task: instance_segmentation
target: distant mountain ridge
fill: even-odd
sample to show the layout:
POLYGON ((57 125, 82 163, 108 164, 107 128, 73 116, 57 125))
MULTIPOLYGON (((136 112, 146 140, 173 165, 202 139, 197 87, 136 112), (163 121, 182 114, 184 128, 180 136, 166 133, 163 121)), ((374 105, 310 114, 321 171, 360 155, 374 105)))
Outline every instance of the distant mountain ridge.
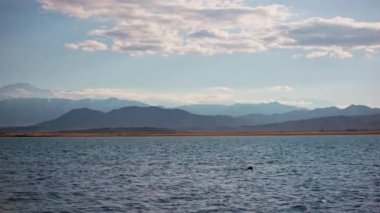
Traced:
POLYGON ((4 86, 0 88, 0 100, 4 99, 17 98, 50 98, 54 96, 53 92, 47 89, 44 89, 38 88, 28 83, 14 83, 16 84, 12 84, 4 86))
POLYGON ((226 127, 236 127, 242 124, 237 119, 229 116, 205 116, 193 114, 179 109, 165 109, 157 107, 125 107, 106 113, 86 108, 78 109, 73 110, 56 119, 38 124, 32 127, 36 130, 81 130, 88 129, 111 128, 149 127, 156 128, 162 128, 182 130, 203 130, 216 129, 226 127))
MULTIPOLYGON (((252 126, 318 118, 340 116, 355 116, 380 114, 380 109, 359 105, 352 105, 344 109, 340 109, 336 107, 319 108, 313 110, 303 109, 298 107, 286 105, 276 102, 271 103, 255 104, 236 104, 232 105, 200 104, 179 106, 179 109, 168 109, 159 111, 157 106, 155 112, 165 113, 173 118, 177 116, 184 118, 184 114, 180 115, 169 115, 168 112, 187 112, 187 120, 191 120, 194 129, 199 128, 211 128, 213 123, 213 128, 228 127, 228 128, 243 125, 252 126), (218 116, 220 123, 209 120, 218 116), (198 122, 200 118, 203 122, 198 122)), ((17 83, 0 88, 0 97, 14 97, 0 100, 0 127, 7 127, 28 126, 55 119, 73 110, 85 108, 102 112, 95 117, 100 117, 102 113, 107 115, 119 112, 121 108, 136 106, 139 107, 148 107, 149 105, 141 102, 129 100, 122 100, 114 98, 104 99, 86 99, 80 100, 49 98, 29 98, 29 96, 44 96, 48 97, 53 95, 52 91, 35 87, 27 83, 17 83)), ((128 119, 133 118, 135 121, 129 124, 141 125, 145 127, 152 125, 165 128, 190 128, 189 123, 181 127, 182 123, 173 120, 173 125, 162 123, 163 117, 155 114, 148 110, 141 110, 135 113, 128 113, 128 119), (137 123, 138 119, 147 121, 144 123, 137 123), (153 118, 159 118, 159 122, 153 118)), ((118 121, 115 117, 112 123, 108 123, 113 127, 120 127, 115 124, 122 124, 122 127, 128 123, 118 121)), ((111 127, 100 125, 102 127, 111 127)), ((78 123, 83 122, 78 120, 78 123)))
POLYGON ((295 132, 318 131, 367 131, 380 130, 380 113, 375 115, 349 116, 338 116, 318 118, 302 120, 284 122, 264 125, 252 126, 248 126, 240 127, 238 131, 259 132, 295 132))
MULTIPOLYGON (((36 87, 28 83, 15 83, 0 88, 0 127, 11 126, 20 126, 31 125, 56 118, 73 109, 88 108, 105 112, 115 109, 131 106, 149 106, 147 104, 136 101, 111 98, 103 100, 89 99, 78 100, 55 98, 53 91, 36 87)), ((255 113, 269 114, 287 112, 294 110, 300 110, 301 108, 296 107, 273 102, 274 103, 256 104, 213 105, 202 105, 202 104, 182 106, 178 108, 195 114, 206 115, 223 115, 240 116, 255 113)))
POLYGON ((165 109, 157 107, 124 107, 107 113, 86 108, 76 109, 64 114, 58 118, 32 126, 21 128, 6 128, 0 129, 0 132, 15 131, 70 131, 83 130, 110 129, 137 128, 150 129, 148 128, 159 129, 169 129, 179 131, 233 131, 256 132, 287 132, 292 131, 296 132, 309 131, 345 131, 368 130, 380 130, 380 114, 370 115, 348 116, 334 116, 277 123, 262 125, 251 125, 243 120, 230 116, 207 116, 194 114, 178 109, 165 109))
POLYGON ((202 104, 186 105, 175 107, 181 109, 187 111, 191 113, 203 115, 223 115, 238 116, 242 116, 254 113, 259 114, 267 114, 284 113, 292 111, 305 109, 299 107, 287 105, 276 102, 272 102, 270 103, 248 104, 236 103, 238 104, 228 105, 206 104, 202 104))
MULTIPOLYGON (((53 98, 48 99, 46 98, 18 98, 12 99, 0 100, 0 127, 11 126, 20 126, 31 125, 56 118, 73 109, 88 108, 105 112, 124 107, 133 106, 149 106, 149 105, 141 102, 129 100, 123 100, 114 98, 104 99, 85 99, 77 100, 53 98)), ((248 105, 241 104, 232 106, 244 106, 243 108, 247 107, 245 110, 234 113, 228 113, 226 110, 226 115, 233 114, 240 114, 246 111, 249 114, 253 112, 255 105, 248 105)), ((221 111, 215 111, 215 112, 209 115, 223 115, 221 111)), ((221 105, 217 105, 223 108, 228 106, 221 105)), ((194 114, 199 114, 195 112, 191 112, 194 114)), ((262 107, 267 105, 261 105, 262 107)), ((290 110, 292 107, 289 107, 290 110)))
MULTIPOLYGON (((85 108, 106 112, 124 107, 135 106, 145 107, 149 105, 140 102, 125 100, 121 100, 113 98, 101 100, 86 99, 82 100, 58 99, 21 98, 19 99, 9 99, 0 101, 0 127, 21 126, 33 125, 42 122, 54 119, 74 109, 85 108)), ((298 110, 290 112, 270 115, 260 114, 252 114, 244 116, 237 116, 234 120, 242 125, 258 125, 283 122, 287 121, 307 119, 335 116, 348 116, 365 115, 380 114, 380 109, 357 105, 353 105, 344 109, 340 109, 335 107, 323 108, 312 110, 298 110)), ((140 116, 144 116, 142 113, 140 116)))
POLYGON ((238 117, 246 123, 250 123, 252 125, 257 125, 274 123, 278 123, 288 121, 301 120, 317 118, 336 116, 352 116, 367 115, 380 114, 380 108, 371 108, 366 106, 360 105, 352 105, 348 107, 343 109, 341 109, 334 107, 320 108, 312 110, 299 110, 286 113, 278 114, 267 115, 257 114, 252 114, 238 117))
POLYGON ((31 98, 21 98, 17 99, 8 99, 0 101, 0 127, 11 126, 20 126, 31 125, 56 118, 70 111, 70 110, 87 107, 92 109, 106 112, 118 108, 129 106, 148 106, 147 104, 135 101, 115 99, 116 98, 104 99, 84 99, 80 100, 62 99, 53 99, 31 98))

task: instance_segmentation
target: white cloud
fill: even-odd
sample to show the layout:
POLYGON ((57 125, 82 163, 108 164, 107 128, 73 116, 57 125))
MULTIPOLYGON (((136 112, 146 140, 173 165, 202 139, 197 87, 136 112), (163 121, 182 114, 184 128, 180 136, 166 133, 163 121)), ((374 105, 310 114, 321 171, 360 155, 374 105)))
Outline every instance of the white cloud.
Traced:
POLYGON ((365 51, 370 50, 375 50, 380 48, 380 22, 373 23, 365 22, 358 22, 349 18, 338 17, 327 19, 315 17, 304 20, 295 22, 285 23, 280 27, 281 31, 276 35, 285 42, 279 43, 279 47, 284 48, 305 49, 303 50, 312 51, 306 55, 306 58, 316 58, 326 56, 343 59, 353 57, 352 51, 361 50, 365 51))
MULTIPOLYGON (((294 20, 291 11, 288 7, 281 5, 251 6, 242 0, 210 0, 206 1, 194 0, 140 0, 38 0, 45 10, 61 12, 69 16, 87 20, 97 21, 104 25, 104 21, 110 23, 111 27, 94 29, 89 32, 89 36, 107 39, 112 43, 111 50, 117 52, 125 52, 132 56, 156 54, 166 55, 173 54, 201 54, 205 55, 241 53, 253 53, 275 48, 300 49, 308 51, 305 58, 315 58, 325 56, 343 59, 353 57, 353 51, 380 50, 380 22, 361 22, 348 18, 339 17, 331 18, 314 17, 303 20, 294 20)), ((90 45, 85 41, 77 43, 69 43, 65 47, 87 51, 107 50, 107 45, 90 45)))
POLYGON ((312 52, 307 54, 306 57, 307 58, 311 58, 309 59, 322 57, 328 55, 329 52, 325 51, 314 51, 312 52))
POLYGON ((249 6, 238 0, 210 0, 206 1, 190 0, 178 0, 164 1, 146 0, 142 1, 130 0, 73 0, 69 1, 55 0, 40 0, 42 7, 47 10, 60 12, 79 19, 109 21, 113 26, 109 28, 100 28, 91 30, 90 36, 108 38, 112 43, 111 49, 116 52, 125 52, 131 55, 162 54, 201 54, 208 55, 224 53, 246 52, 251 53, 266 50, 265 38, 279 22, 287 19, 290 15, 288 8, 280 5, 258 6, 249 6))
POLYGON ((283 85, 279 85, 281 86, 275 86, 267 88, 267 90, 274 91, 282 92, 283 91, 289 92, 294 91, 294 88, 290 87, 292 86, 283 85))
POLYGON ((108 48, 106 44, 93 40, 84 40, 86 41, 75 43, 66 43, 65 46, 66 48, 78 50, 82 50, 88 52, 100 51, 107 50, 108 48))
POLYGON ((78 99, 87 98, 106 98, 113 97, 123 99, 127 99, 145 102, 150 104, 165 105, 200 104, 223 104, 246 103, 266 103, 275 101, 304 107, 308 107, 309 102, 297 99, 293 100, 288 98, 297 90, 289 86, 283 85, 264 88, 252 89, 240 89, 224 87, 214 87, 185 92, 155 92, 136 90, 124 88, 91 88, 79 90, 67 91, 55 91, 55 97, 62 98, 78 99))
POLYGON ((351 52, 340 49, 336 49, 332 51, 330 51, 329 55, 331 56, 329 57, 334 57, 342 59, 348 58, 352 58, 353 56, 353 54, 351 52))
POLYGON ((138 90, 129 89, 109 88, 93 88, 95 89, 88 88, 90 89, 85 89, 73 91, 57 91, 55 94, 56 97, 65 98, 75 99, 90 98, 106 98, 113 97, 123 99, 127 99, 141 101, 153 104, 179 104, 202 103, 222 103, 232 101, 234 97, 234 90, 227 88, 205 88, 197 91, 180 93, 156 92, 150 92, 138 90))
POLYGON ((296 22, 287 23, 282 26, 283 33, 291 39, 288 45, 297 45, 313 47, 318 46, 328 47, 331 46, 338 46, 344 48, 352 48, 360 46, 372 47, 378 47, 380 44, 380 23, 359 22, 354 20, 354 19, 338 17, 326 19, 316 17, 296 22))
POLYGON ((318 58, 326 56, 328 56, 332 58, 341 58, 339 59, 352 58, 353 56, 353 54, 351 52, 343 50, 339 48, 327 48, 329 49, 323 48, 320 49, 326 49, 326 50, 319 51, 315 51, 311 52, 306 55, 306 58, 311 59, 318 58))

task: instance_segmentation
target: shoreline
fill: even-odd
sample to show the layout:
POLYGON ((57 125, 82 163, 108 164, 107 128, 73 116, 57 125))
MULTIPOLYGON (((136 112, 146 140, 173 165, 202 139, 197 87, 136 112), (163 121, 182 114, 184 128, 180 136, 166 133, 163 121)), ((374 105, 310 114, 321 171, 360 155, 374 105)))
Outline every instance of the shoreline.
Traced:
POLYGON ((199 132, 180 132, 182 131, 174 132, 121 132, 91 132, 79 131, 45 132, 31 132, 9 133, 0 133, 0 138, 11 137, 188 137, 197 136, 201 137, 224 136, 313 136, 336 135, 380 135, 380 130, 376 131, 331 131, 321 132, 317 131, 293 132, 247 132, 221 131, 199 132))

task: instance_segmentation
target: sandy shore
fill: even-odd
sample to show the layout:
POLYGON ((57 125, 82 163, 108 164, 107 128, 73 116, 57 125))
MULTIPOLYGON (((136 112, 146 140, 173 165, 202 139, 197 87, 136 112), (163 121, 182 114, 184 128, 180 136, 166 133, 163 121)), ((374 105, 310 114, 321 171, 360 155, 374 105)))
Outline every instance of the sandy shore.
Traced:
POLYGON ((229 132, 225 131, 215 132, 122 132, 124 131, 116 132, 96 132, 74 131, 67 132, 36 132, 14 133, 0 133, 0 137, 146 137, 181 136, 245 136, 296 136, 331 135, 379 135, 380 131, 342 131, 320 132, 229 132))

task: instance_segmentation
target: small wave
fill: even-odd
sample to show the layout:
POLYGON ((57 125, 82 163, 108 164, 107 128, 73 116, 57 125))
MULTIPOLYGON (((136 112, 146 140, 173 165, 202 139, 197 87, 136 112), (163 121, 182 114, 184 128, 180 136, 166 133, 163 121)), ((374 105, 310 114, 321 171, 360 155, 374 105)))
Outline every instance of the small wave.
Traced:
POLYGON ((303 212, 307 212, 308 210, 307 206, 301 205, 294 205, 296 206, 292 206, 291 209, 295 211, 303 212))

